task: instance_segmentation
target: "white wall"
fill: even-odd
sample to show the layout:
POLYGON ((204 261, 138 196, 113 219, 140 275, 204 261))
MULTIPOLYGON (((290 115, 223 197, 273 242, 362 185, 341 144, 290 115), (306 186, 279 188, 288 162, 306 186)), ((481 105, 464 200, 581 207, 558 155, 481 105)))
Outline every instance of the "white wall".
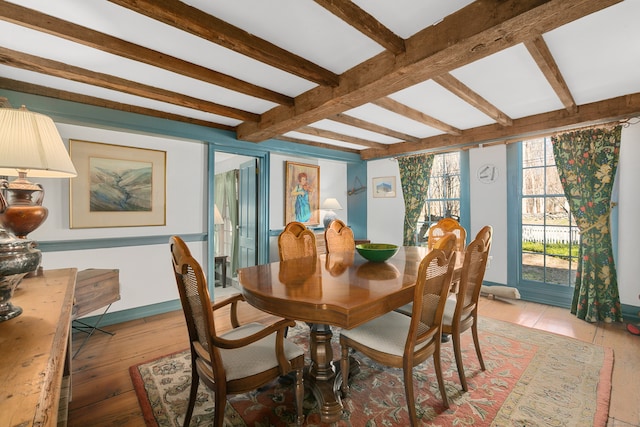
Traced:
POLYGON ((640 171, 638 164, 640 157, 640 123, 622 129, 622 140, 618 172, 619 186, 618 223, 618 248, 617 271, 621 303, 636 306, 640 306, 640 264, 638 257, 637 245, 640 237, 640 199, 639 195, 640 171))
MULTIPOLYGON (((56 124, 67 147, 69 138, 74 139, 166 151, 166 226, 75 229, 69 229, 69 179, 35 179, 45 187, 44 205, 49 209, 49 217, 40 228, 28 236, 37 241, 53 241, 180 234, 205 233, 207 216, 206 145, 199 143, 64 124, 56 124)), ((170 263, 168 244, 93 250, 53 252, 43 252, 42 266, 46 269, 75 267, 79 271, 89 268, 119 269, 120 279, 121 300, 111 306, 111 312, 178 299, 178 294, 170 263)), ((206 242, 196 242, 189 245, 195 257, 201 261, 206 272, 206 242)))
MULTIPOLYGON (((492 259, 485 276, 487 281, 503 284, 507 284, 507 215, 506 144, 489 147, 471 149, 469 153, 471 237, 485 224, 493 225, 494 231, 491 254, 492 259), (492 184, 483 184, 475 178, 477 169, 485 163, 495 164, 499 171, 498 180, 492 184)), ((640 305, 640 281, 640 265, 635 248, 640 232, 638 185, 640 181, 640 169, 637 164, 640 154, 640 124, 623 129, 618 181, 619 189, 618 222, 619 226, 617 272, 621 303, 636 306, 640 305)), ((386 159, 368 161, 368 238, 373 242, 382 242, 402 244, 403 221, 404 211, 397 161, 386 159), (371 178, 381 176, 397 176, 398 197, 391 199, 372 198, 371 178)))
MULTIPOLYGON (((305 164, 316 165, 320 166, 320 180, 319 199, 321 204, 327 197, 335 197, 344 209, 336 212, 337 217, 346 222, 348 213, 347 204, 347 163, 313 158, 305 158, 272 154, 270 158, 270 184, 269 217, 270 221, 269 228, 275 232, 283 229, 285 225, 284 212, 285 194, 285 161, 292 161, 305 164)), ((272 236, 269 243, 270 251, 269 261, 278 261, 277 236, 272 236)), ((318 227, 322 228, 325 211, 320 210, 320 223, 318 227)))
POLYGON ((507 284, 507 190, 506 167, 506 144, 497 146, 471 149, 469 153, 470 203, 470 210, 471 214, 469 236, 471 241, 482 226, 491 225, 493 230, 491 257, 484 279, 491 282, 507 284), (498 178, 494 183, 486 184, 479 181, 476 177, 476 170, 486 164, 496 165, 498 173, 498 178))
POLYGON ((405 211, 400 182, 398 164, 396 159, 384 159, 367 162, 367 172, 368 182, 362 182, 366 186, 367 196, 367 239, 375 243, 387 243, 399 245, 403 245, 403 230, 404 224, 403 220, 405 211), (372 182, 374 178, 384 177, 395 176, 396 184, 396 197, 374 198, 372 182))

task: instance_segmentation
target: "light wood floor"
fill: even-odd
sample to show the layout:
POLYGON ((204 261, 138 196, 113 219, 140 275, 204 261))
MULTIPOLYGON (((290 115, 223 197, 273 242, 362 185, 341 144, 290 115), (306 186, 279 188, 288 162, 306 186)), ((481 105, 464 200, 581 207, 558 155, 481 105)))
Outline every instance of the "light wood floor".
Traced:
MULTIPOLYGON (((128 370, 130 366, 173 352, 182 350, 188 347, 186 328, 182 312, 178 311, 105 327, 104 329, 114 332, 114 336, 98 333, 92 337, 78 355, 72 361, 72 400, 70 404, 68 425, 72 427, 128 426, 137 427, 145 425, 132 385, 128 370)), ((609 418, 609 427, 640 426, 640 337, 629 334, 622 324, 606 324, 594 325, 577 319, 564 309, 526 302, 483 298, 480 307, 481 315, 576 338, 588 342, 613 348, 615 357, 609 418)), ((260 320, 266 317, 247 305, 241 312, 243 320, 260 320)), ((74 334, 75 349, 84 337, 80 334, 74 334)))

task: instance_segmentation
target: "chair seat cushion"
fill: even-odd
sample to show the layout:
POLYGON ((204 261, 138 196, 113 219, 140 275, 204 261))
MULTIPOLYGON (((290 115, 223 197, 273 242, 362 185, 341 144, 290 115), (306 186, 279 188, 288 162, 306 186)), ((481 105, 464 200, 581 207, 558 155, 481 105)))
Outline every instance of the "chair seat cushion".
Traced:
POLYGON ((453 322, 453 318, 455 311, 457 300, 453 297, 449 297, 446 301, 444 311, 442 324, 444 325, 451 326, 453 322))
MULTIPOLYGON (((238 349, 220 349, 221 355, 227 376, 227 380, 232 380, 249 376, 259 373, 278 366, 275 350, 275 346, 276 334, 274 333, 248 346, 238 349)), ((256 333, 265 328, 262 324, 254 322, 239 327, 220 336, 226 339, 239 339, 256 333)), ((304 352, 300 347, 285 339, 284 344, 285 357, 289 360, 304 354, 304 352)))
MULTIPOLYGON (((375 350, 400 357, 404 356, 404 349, 411 321, 411 317, 394 311, 385 314, 362 325, 349 330, 345 329, 341 330, 341 335, 375 350)), ((426 344, 417 345, 418 349, 426 344)))

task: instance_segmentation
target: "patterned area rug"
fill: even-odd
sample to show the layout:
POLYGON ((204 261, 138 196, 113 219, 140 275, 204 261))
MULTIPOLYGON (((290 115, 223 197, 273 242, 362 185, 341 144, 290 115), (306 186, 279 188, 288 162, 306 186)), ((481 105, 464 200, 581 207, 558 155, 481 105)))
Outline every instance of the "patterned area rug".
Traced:
MULTIPOLYGON (((451 343, 443 344, 441 359, 450 406, 448 410, 442 406, 432 360, 414 368, 414 384, 418 416, 423 426, 605 426, 607 422, 613 363, 613 350, 545 332, 491 319, 482 318, 479 325, 481 346, 487 371, 480 371, 470 332, 463 334, 463 355, 470 392, 462 393, 451 343)), ((353 356, 360 361, 360 372, 352 378, 350 395, 343 402, 345 409, 338 426, 384 426, 409 424, 401 369, 386 368, 357 353, 353 356)), ((138 398, 148 426, 182 426, 187 403, 190 379, 190 358, 187 350, 132 367, 130 371, 138 398)), ((287 426, 294 418, 292 388, 275 382, 258 391, 229 397, 226 409, 225 426, 287 426)), ((191 426, 210 426, 212 421, 213 401, 210 391, 201 383, 191 426)), ((311 394, 307 393, 305 400, 306 426, 321 426, 317 405, 311 394)), ((289 330, 289 338, 308 349, 308 327, 301 323, 289 330)), ((340 354, 337 339, 339 331, 334 330, 334 358, 340 354)))

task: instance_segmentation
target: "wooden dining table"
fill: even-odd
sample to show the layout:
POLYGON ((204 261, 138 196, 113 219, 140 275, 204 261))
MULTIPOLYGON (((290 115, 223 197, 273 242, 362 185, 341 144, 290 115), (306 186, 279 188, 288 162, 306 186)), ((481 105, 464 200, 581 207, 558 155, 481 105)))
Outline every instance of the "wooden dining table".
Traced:
POLYGON ((341 376, 336 374, 340 364, 334 362, 331 344, 332 332, 330 326, 351 329, 412 301, 419 264, 429 250, 424 247, 407 246, 399 248, 398 252, 386 262, 376 263, 367 261, 356 252, 342 252, 259 265, 238 270, 238 279, 247 302, 253 306, 274 315, 310 323, 310 354, 311 362, 305 380, 319 403, 321 420, 328 423, 335 422, 341 418, 342 408, 339 393, 341 376))

